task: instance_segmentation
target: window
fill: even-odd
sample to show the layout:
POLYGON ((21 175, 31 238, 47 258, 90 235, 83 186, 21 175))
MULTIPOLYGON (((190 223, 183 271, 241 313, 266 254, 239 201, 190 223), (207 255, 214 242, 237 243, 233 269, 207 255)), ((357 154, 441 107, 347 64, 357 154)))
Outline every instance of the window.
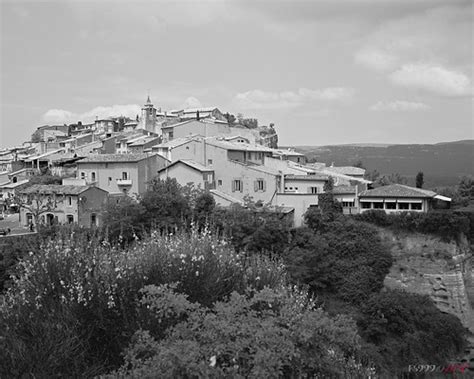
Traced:
POLYGON ((94 182, 96 181, 96 174, 97 173, 93 172, 91 174, 91 181, 94 182))
POLYGON ((95 213, 92 213, 91 216, 91 227, 96 226, 97 224, 97 217, 95 213))
POLYGON ((396 202, 392 201, 393 202, 386 202, 385 205, 385 209, 394 210, 396 210, 396 202))
POLYGON ((74 223, 74 216, 72 215, 67 215, 66 218, 67 223, 70 224, 74 223))
POLYGON ((86 177, 86 173, 85 172, 81 172, 80 174, 80 178, 83 179, 87 178, 86 177))
POLYGON ((68 196, 68 205, 71 206, 72 206, 72 197, 70 196, 68 196))
POLYGON ((371 202, 361 202, 361 208, 366 209, 370 209, 371 207, 371 202))
POLYGON ((345 208, 349 208, 354 207, 354 202, 343 201, 342 204, 343 207, 345 208))
POLYGON ((212 165, 213 164, 213 160, 212 159, 208 159, 208 165, 212 165))
POLYGON ((254 184, 254 185, 255 192, 261 191, 262 192, 266 190, 266 184, 264 180, 265 179, 257 179, 254 184))
POLYGON ((398 203, 398 209, 401 210, 408 210, 409 208, 409 203, 398 203))
POLYGON ((374 202, 373 204, 373 208, 376 209, 383 209, 384 205, 384 203, 382 202, 374 202))
POLYGON ((112 181, 112 177, 108 177, 108 183, 109 187, 112 181))
POLYGON ((128 173, 126 172, 122 172, 122 180, 127 180, 128 178, 128 173))
POLYGON ((168 138, 171 139, 172 139, 174 135, 172 131, 168 133, 168 138))
POLYGON ((221 186, 222 186, 222 180, 218 180, 218 185, 221 186))
POLYGON ((413 210, 422 210, 422 203, 410 203, 412 211, 413 210))
POLYGON ((236 179, 232 181, 232 191, 235 192, 242 192, 243 190, 243 184, 241 180, 240 179, 236 179))
POLYGON ((317 194, 318 192, 318 187, 312 186, 313 187, 309 187, 309 191, 308 192, 312 194, 317 194))

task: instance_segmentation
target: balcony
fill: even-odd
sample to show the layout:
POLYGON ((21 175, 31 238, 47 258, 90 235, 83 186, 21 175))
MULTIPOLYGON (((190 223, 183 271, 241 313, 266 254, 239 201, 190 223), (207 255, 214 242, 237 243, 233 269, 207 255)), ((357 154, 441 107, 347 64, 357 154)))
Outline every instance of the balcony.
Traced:
POLYGON ((116 181, 118 186, 132 186, 132 179, 117 179, 116 181))

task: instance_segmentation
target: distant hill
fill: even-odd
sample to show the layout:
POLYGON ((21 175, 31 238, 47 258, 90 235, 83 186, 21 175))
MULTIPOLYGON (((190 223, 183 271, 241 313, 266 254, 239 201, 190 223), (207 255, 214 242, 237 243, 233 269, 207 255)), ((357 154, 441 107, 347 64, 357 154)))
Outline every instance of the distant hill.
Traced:
POLYGON ((474 175, 474 140, 461 140, 463 141, 446 142, 434 144, 417 144, 395 145, 373 144, 356 144, 321 146, 296 146, 292 148, 306 155, 310 161, 323 162, 327 164, 344 165, 354 165, 360 160, 366 169, 370 171, 375 169, 382 174, 398 173, 407 178, 410 185, 414 184, 416 174, 420 171, 424 172, 425 187, 449 186, 457 184, 463 175, 474 175))

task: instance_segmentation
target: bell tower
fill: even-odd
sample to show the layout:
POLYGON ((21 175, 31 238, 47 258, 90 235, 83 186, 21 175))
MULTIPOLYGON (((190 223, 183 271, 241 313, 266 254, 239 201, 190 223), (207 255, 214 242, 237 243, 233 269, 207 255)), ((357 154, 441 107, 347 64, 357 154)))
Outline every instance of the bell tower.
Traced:
POLYGON ((141 122, 142 128, 143 128, 148 131, 155 132, 156 116, 157 110, 153 105, 150 99, 150 97, 148 94, 147 100, 143 107, 142 106, 141 122))

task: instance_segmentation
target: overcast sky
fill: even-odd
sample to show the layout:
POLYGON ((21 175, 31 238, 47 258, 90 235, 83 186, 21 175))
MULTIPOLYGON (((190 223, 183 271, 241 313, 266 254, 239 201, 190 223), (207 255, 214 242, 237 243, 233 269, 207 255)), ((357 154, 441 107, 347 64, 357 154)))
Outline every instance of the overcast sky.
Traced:
POLYGON ((1 107, 0 146, 15 145, 27 140, 36 127, 46 124, 92 121, 95 117, 121 114, 135 116, 149 93, 155 106, 164 110, 189 106, 216 106, 222 111, 258 118, 261 124, 275 123, 281 145, 315 145, 368 142, 379 143, 428 143, 473 138, 473 13, 471 0, 367 0, 261 1, 249 0, 197 1, 15 1, 1 0, 1 107))

